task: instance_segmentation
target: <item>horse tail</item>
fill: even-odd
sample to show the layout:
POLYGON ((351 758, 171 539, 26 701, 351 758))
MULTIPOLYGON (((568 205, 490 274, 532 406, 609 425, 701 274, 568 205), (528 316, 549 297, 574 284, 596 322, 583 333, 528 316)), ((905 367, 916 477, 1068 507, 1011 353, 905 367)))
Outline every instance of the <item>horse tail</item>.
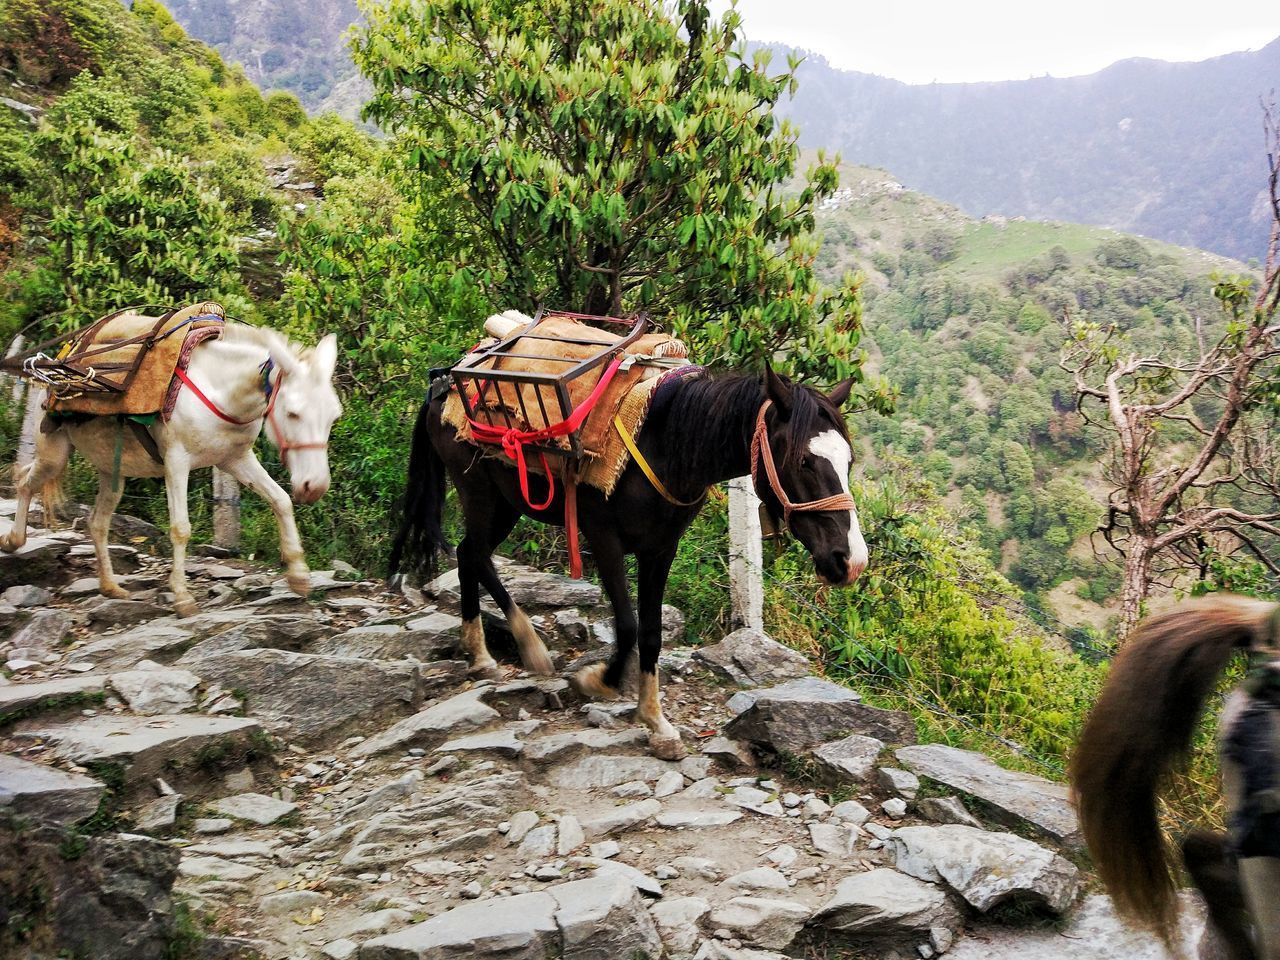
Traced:
POLYGON ((1177 915, 1174 853, 1161 833, 1157 797, 1168 776, 1186 760, 1201 711, 1234 652, 1266 638, 1277 604, 1237 596, 1217 595, 1185 603, 1142 622, 1115 659, 1106 683, 1077 744, 1070 764, 1070 780, 1083 834, 1096 869, 1121 914, 1148 925, 1168 943, 1172 943, 1177 915))
POLYGON ((444 535, 442 527, 446 474, 444 463, 431 440, 429 419, 431 411, 431 400, 426 400, 418 413, 413 433, 401 523, 393 544, 389 561, 388 578, 404 570, 422 570, 427 577, 434 576, 437 554, 450 552, 450 546, 444 535))

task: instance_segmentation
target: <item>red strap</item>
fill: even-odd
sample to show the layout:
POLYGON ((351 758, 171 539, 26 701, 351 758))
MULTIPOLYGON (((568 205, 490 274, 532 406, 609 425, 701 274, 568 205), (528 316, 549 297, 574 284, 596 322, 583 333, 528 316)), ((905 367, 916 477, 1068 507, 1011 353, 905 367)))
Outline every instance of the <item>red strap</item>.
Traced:
POLYGON ((565 482, 565 526, 570 565, 570 578, 575 579, 582 579, 582 562, 578 535, 577 512, 577 499, 576 495, 577 487, 576 476, 567 476, 565 482))
POLYGON ((528 473, 524 450, 525 445, 565 436, 578 429, 599 401, 625 358, 620 353, 608 366, 590 395, 565 420, 538 430, 523 431, 516 428, 503 428, 480 422, 468 416, 473 438, 479 442, 501 445, 506 456, 515 461, 525 502, 535 511, 547 510, 554 497, 554 480, 545 454, 538 452, 550 486, 548 496, 542 505, 535 505, 530 498, 528 486, 528 473))
POLYGON ((220 409, 203 393, 181 368, 175 369, 175 374, 209 410, 222 420, 235 425, 250 425, 262 419, 261 415, 250 420, 242 421, 232 418, 220 409))

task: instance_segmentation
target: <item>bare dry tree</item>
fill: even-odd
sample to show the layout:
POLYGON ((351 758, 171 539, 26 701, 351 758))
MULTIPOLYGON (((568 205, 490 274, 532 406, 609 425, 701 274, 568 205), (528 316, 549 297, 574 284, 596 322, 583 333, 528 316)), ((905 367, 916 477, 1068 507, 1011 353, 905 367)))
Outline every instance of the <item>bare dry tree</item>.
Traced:
POLYGON ((1141 607, 1155 585, 1169 586, 1192 570, 1203 576, 1207 555, 1245 551, 1280 578, 1280 443, 1273 428, 1280 417, 1280 322, 1280 132, 1275 104, 1263 106, 1271 222, 1263 276, 1255 294, 1251 278, 1217 278, 1213 293, 1224 308, 1225 325, 1211 337, 1198 317, 1195 355, 1188 359, 1126 353, 1122 333, 1087 322, 1075 322, 1060 365, 1074 376, 1078 408, 1088 423, 1112 434, 1111 452, 1103 473, 1110 487, 1107 517, 1099 532, 1124 561, 1120 634, 1122 640, 1141 616, 1141 607))

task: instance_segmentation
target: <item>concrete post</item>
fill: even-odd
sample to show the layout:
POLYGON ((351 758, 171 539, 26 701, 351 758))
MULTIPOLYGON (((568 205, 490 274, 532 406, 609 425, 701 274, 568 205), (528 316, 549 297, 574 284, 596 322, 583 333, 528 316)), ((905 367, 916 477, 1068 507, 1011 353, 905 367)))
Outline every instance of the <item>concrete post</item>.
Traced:
POLYGON ((763 630, 763 549, 759 513, 760 502, 754 491, 750 477, 741 477, 728 482, 730 548, 729 565, 732 610, 730 618, 735 629, 746 627, 763 630))
POLYGON ((240 522, 240 486, 237 480, 228 473, 215 467, 213 471, 213 505, 214 545, 229 550, 239 550, 241 527, 240 522))

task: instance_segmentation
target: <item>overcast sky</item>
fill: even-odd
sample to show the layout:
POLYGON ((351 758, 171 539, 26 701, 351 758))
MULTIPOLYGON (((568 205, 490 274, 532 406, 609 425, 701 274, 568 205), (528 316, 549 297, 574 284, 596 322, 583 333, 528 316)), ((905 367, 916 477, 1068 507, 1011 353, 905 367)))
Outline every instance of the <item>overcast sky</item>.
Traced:
MULTIPOLYGON (((837 68, 873 73, 913 83, 1022 79, 1035 75, 1070 76, 1094 72, 1118 60, 1137 56, 1177 61, 1200 60, 1233 51, 1260 48, 1280 35, 1280 3, 1275 0, 1217 0, 1211 4, 1171 0, 1056 0, 879 0, 875 4, 848 0, 738 0, 748 41, 781 42, 821 53, 837 68)), ((717 13, 727 9, 729 0, 712 0, 717 13)))

